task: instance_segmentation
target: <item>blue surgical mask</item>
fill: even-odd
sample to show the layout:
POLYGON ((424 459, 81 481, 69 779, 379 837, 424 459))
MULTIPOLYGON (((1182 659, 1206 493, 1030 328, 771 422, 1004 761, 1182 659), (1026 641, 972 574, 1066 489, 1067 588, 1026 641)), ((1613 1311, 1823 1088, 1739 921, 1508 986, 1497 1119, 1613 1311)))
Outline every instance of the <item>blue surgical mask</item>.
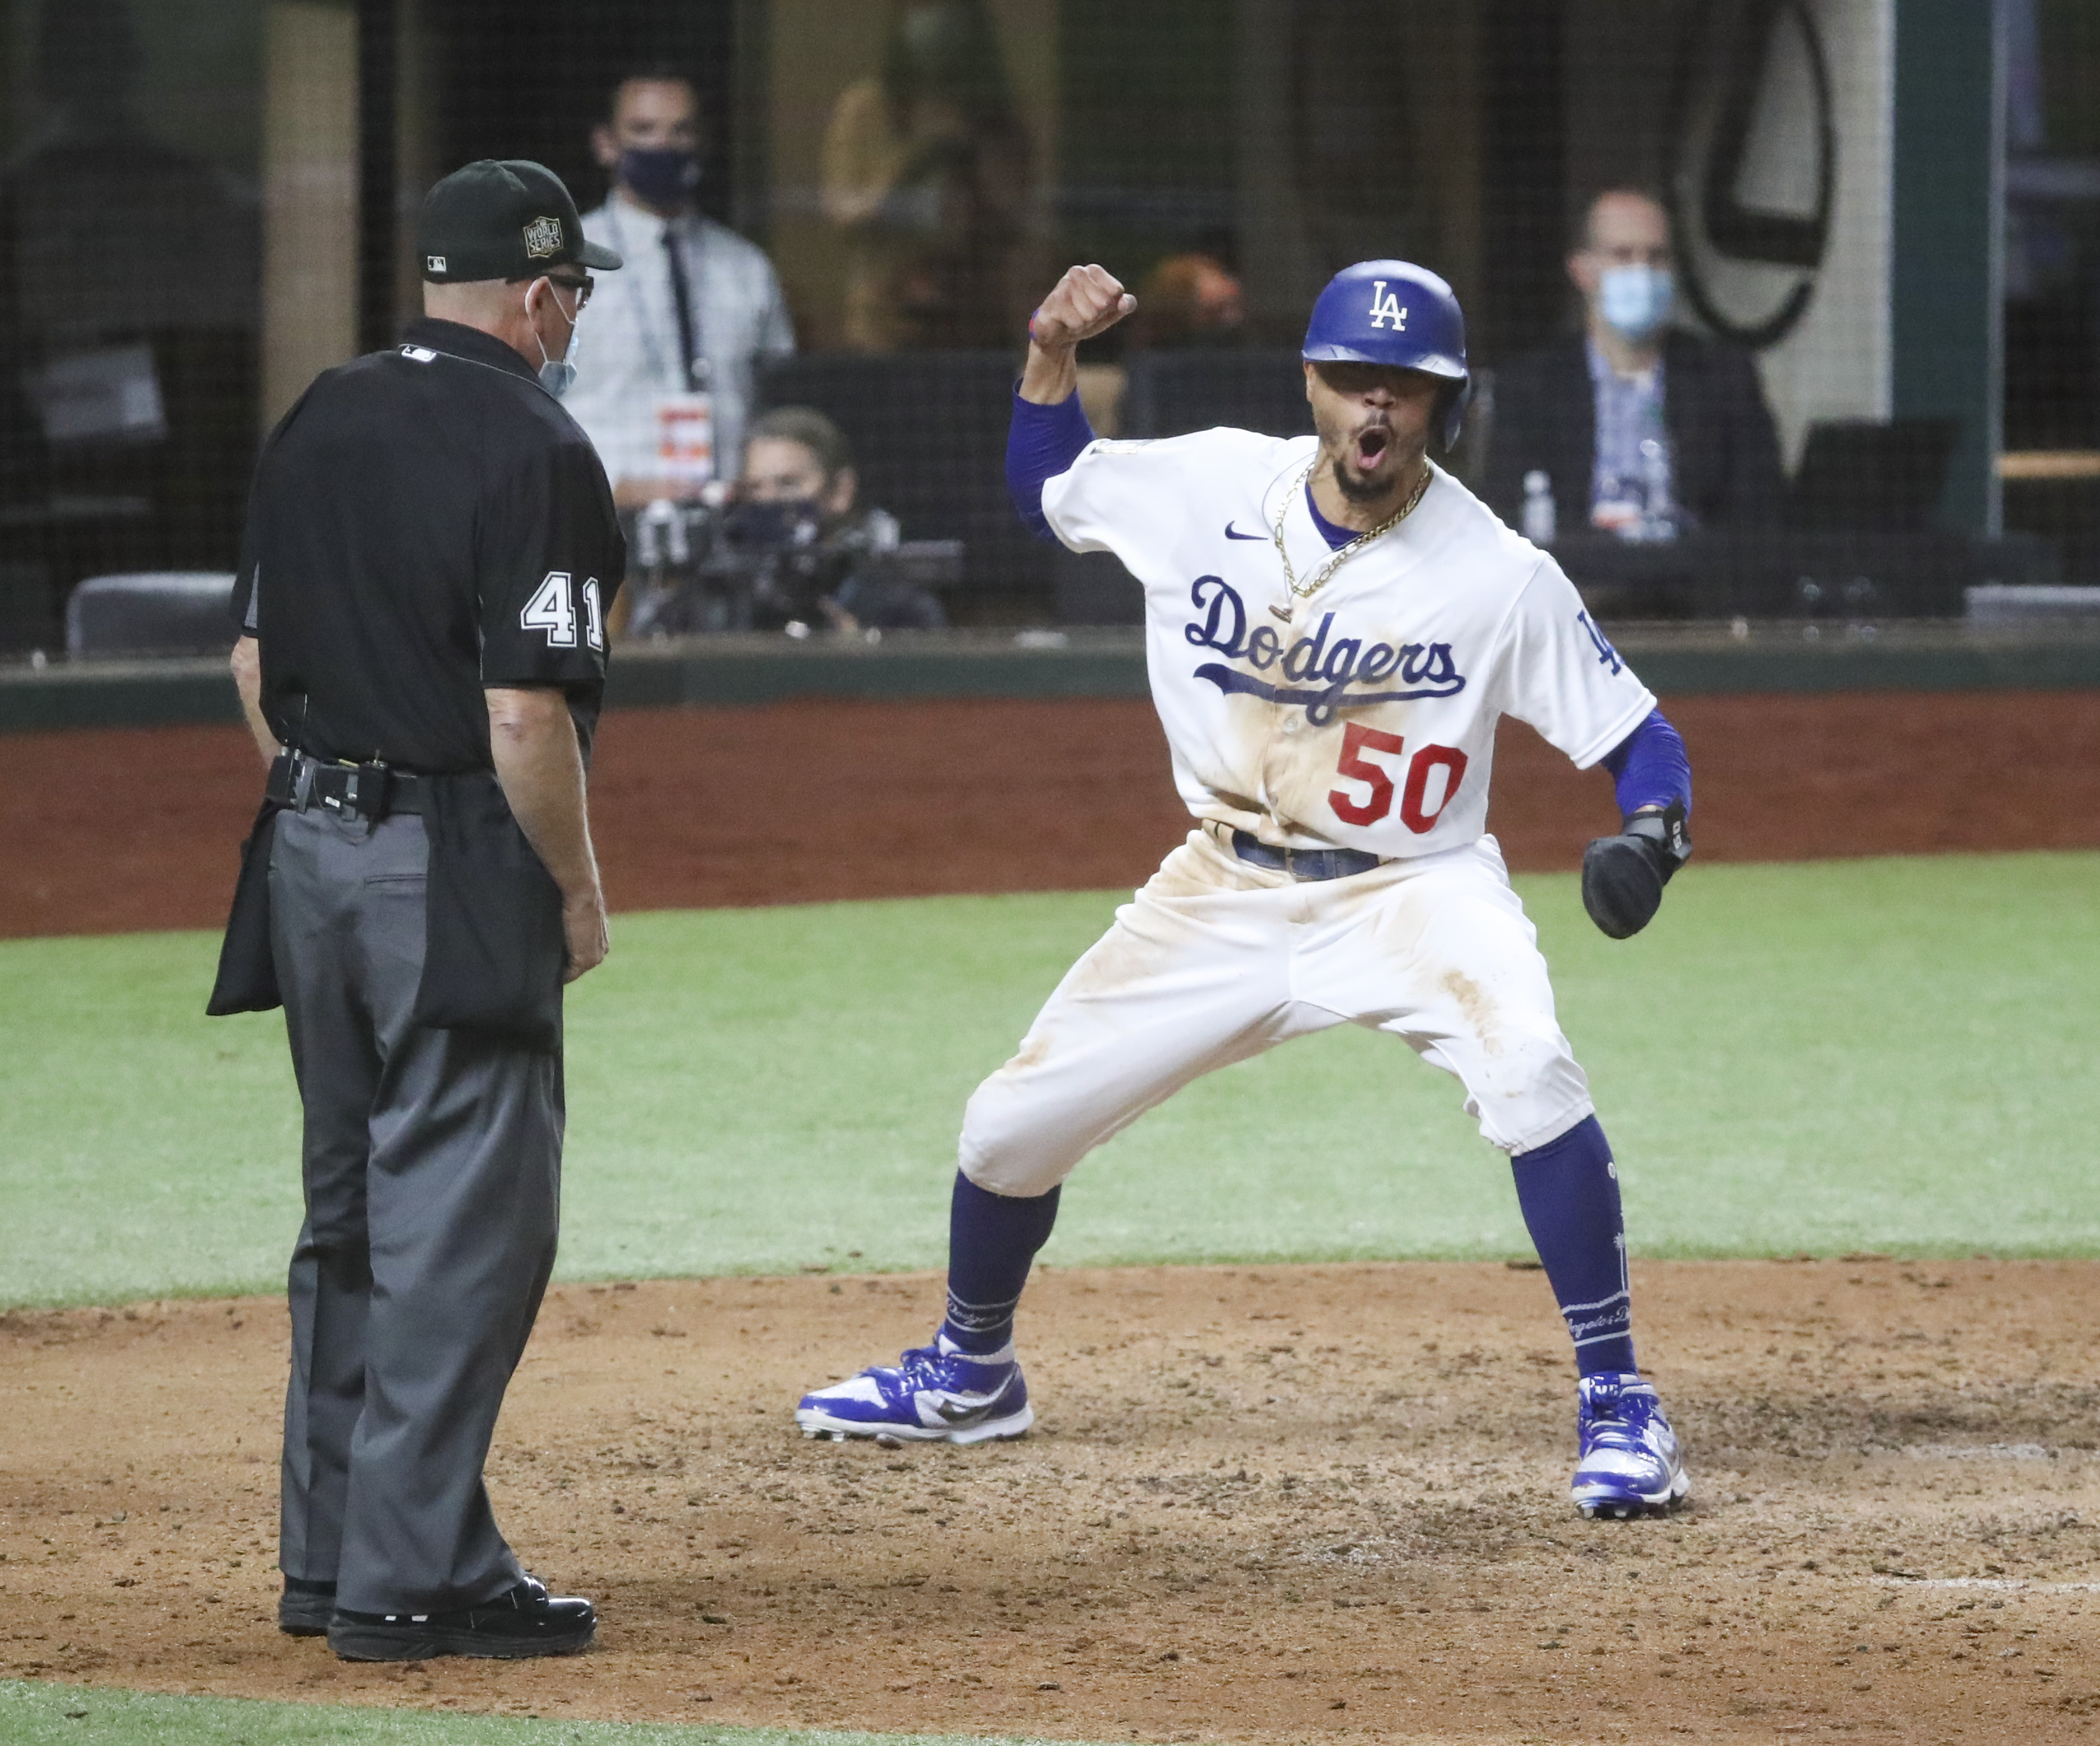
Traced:
POLYGON ((645 203, 659 208, 680 206, 690 198, 701 180, 701 160, 697 152, 683 148, 630 148, 622 152, 616 171, 621 183, 645 203))
MULTIPOLYGON (((577 368, 571 355, 558 360, 546 359, 539 368, 538 378, 543 387, 558 398, 563 396, 574 384, 577 368)), ((575 347, 572 340, 571 354, 575 347)))
POLYGON ((562 308, 558 294, 554 304, 569 322, 571 330, 569 342, 563 356, 558 359, 550 357, 536 326, 533 332, 543 356, 536 374, 542 386, 559 399, 572 387, 576 375, 576 360, 580 341, 580 309, 573 318, 562 308))
POLYGON ((1604 322, 1626 339, 1637 343, 1648 338, 1670 320, 1674 302, 1674 284, 1670 269, 1636 263, 1612 266, 1604 269, 1599 276, 1599 312, 1604 322))

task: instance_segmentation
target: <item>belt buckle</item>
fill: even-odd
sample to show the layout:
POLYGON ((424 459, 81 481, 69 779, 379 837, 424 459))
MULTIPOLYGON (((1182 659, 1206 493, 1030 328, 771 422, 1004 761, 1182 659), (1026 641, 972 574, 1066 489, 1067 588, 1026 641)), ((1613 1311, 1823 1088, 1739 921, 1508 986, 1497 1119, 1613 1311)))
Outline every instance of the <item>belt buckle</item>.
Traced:
POLYGON ((345 818, 362 820, 368 835, 385 816, 390 784, 390 767, 374 759, 346 767, 342 795, 333 800, 324 795, 323 801, 345 818))
POLYGON ((357 789, 355 771, 350 776, 344 791, 333 791, 318 780, 324 770, 333 771, 343 768, 338 762, 323 766, 316 759, 315 767, 315 787, 319 802, 323 808, 341 816, 355 816, 356 812, 357 789))

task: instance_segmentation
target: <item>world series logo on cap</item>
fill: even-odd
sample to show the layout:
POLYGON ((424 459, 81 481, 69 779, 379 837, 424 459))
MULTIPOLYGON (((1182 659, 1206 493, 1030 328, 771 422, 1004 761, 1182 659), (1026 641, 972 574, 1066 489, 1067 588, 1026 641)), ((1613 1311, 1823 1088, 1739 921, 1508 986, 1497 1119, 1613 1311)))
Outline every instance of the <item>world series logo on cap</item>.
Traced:
POLYGON ((556 218, 543 216, 536 219, 523 228, 523 233, 527 255, 532 259, 549 259, 560 251, 562 238, 561 224, 556 218))

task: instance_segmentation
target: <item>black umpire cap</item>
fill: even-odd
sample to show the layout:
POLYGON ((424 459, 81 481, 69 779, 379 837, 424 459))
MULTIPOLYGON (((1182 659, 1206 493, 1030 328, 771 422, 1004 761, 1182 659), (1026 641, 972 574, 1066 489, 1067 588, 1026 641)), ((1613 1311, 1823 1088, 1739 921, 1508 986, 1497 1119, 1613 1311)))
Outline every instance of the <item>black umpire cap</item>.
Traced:
POLYGON ((436 183, 425 199, 418 232, 423 279, 440 284, 533 277, 558 264, 571 263, 602 270, 618 269, 624 263, 616 252, 585 240, 574 200, 560 179, 541 164, 525 160, 480 160, 468 164, 436 183))

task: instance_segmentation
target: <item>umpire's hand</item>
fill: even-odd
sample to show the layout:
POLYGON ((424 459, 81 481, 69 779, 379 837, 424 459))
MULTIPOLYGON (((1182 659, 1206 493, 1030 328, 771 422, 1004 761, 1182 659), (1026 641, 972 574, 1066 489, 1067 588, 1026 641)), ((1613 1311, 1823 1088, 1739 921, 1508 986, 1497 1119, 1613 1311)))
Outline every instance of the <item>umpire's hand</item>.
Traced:
POLYGON ((487 687, 491 746, 497 779, 516 820, 562 894, 562 916, 567 953, 564 982, 573 981, 605 960, 610 948, 605 906, 589 828, 584 773, 578 740, 562 690, 550 686, 534 688, 487 687))
POLYGON ((562 980, 572 982, 604 961, 609 953, 609 931, 602 892, 595 887, 579 897, 564 897, 563 921, 567 958, 562 980))

